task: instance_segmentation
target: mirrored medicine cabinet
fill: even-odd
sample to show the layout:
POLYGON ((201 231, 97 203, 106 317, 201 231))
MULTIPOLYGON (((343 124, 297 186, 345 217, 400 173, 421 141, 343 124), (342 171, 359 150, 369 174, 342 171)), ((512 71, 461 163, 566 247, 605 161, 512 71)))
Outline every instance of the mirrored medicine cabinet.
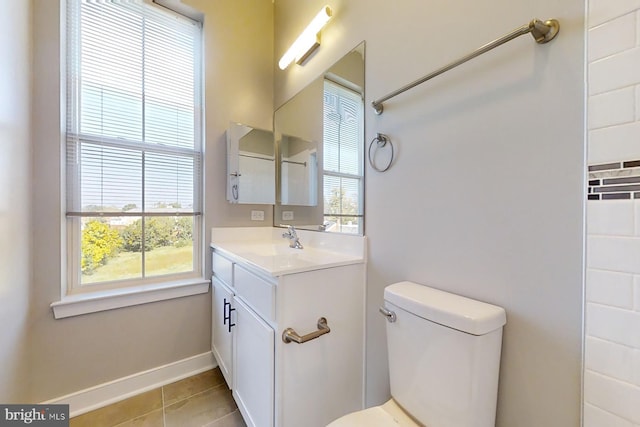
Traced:
POLYGON ((231 122, 227 131, 227 200, 232 203, 249 204, 266 204, 273 205, 275 201, 275 187, 276 183, 275 168, 275 154, 273 132, 252 127, 241 123, 231 122))

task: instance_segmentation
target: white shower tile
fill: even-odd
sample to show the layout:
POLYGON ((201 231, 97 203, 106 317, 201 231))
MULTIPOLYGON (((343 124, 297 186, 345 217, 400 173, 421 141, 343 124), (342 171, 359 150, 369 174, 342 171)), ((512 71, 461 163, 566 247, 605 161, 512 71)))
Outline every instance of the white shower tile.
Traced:
POLYGON ((591 28, 627 14, 633 12, 640 7, 640 0, 610 1, 612 0, 589 0, 588 4, 589 10, 588 27, 591 28))
POLYGON ((637 236, 640 236, 640 199, 636 199, 635 201, 634 199, 634 225, 635 233, 633 233, 637 236))
POLYGON ((640 8, 635 11, 636 27, 636 45, 639 46, 640 46, 640 8))
POLYGON ((640 85, 636 85, 635 90, 636 94, 635 109, 635 119, 636 121, 640 120, 640 85))
POLYGON ((612 200, 610 201, 591 201, 587 203, 587 233, 591 235, 633 236, 635 229, 634 225, 635 215, 634 209, 635 205, 634 201, 630 200, 612 200))
POLYGON ((635 381, 635 350, 630 347, 614 343, 604 340, 587 336, 585 342, 585 368, 607 376, 631 383, 635 381))
POLYGON ((588 269, 587 274, 586 289, 587 301, 604 305, 615 306, 621 308, 634 309, 634 290, 633 275, 607 271, 588 269))
POLYGON ((635 48, 592 62, 589 66, 589 94, 594 95, 613 90, 626 87, 640 83, 640 48, 635 48))
POLYGON ((588 162, 590 164, 608 163, 614 161, 631 160, 640 159, 640 144, 637 143, 640 139, 640 122, 633 122, 589 131, 588 162))
POLYGON ((635 427, 631 422, 587 403, 584 407, 584 423, 583 427, 635 427))
POLYGON ((588 31, 588 53, 589 61, 593 61, 632 48, 636 45, 636 13, 630 13, 593 28, 588 31))
POLYGON ((629 87, 596 95, 590 97, 588 103, 588 128, 593 129, 632 122, 635 120, 635 113, 636 91, 634 86, 629 87))
POLYGON ((632 381, 635 385, 640 386, 640 349, 636 349, 635 351, 634 349, 633 360, 633 372, 632 381))
POLYGON ((584 383, 585 402, 598 407, 606 411, 617 414, 621 418, 636 423, 640 422, 640 394, 640 387, 601 375, 590 370, 585 370, 584 383))
POLYGON ((636 311, 640 311, 640 276, 634 276, 634 308, 636 311))
POLYGON ((640 274, 640 238, 632 237, 587 236, 587 267, 592 269, 607 270, 619 272, 640 274))
POLYGON ((587 335, 638 349, 640 349, 640 312, 628 310, 591 303, 587 303, 586 316, 586 333, 587 335))

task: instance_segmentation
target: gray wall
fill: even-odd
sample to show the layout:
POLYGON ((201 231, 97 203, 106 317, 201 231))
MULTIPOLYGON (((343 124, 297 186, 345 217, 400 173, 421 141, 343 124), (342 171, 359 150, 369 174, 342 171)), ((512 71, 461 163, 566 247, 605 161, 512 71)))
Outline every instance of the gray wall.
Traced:
POLYGON ((230 120, 266 130, 272 130, 273 105, 273 6, 270 0, 225 0, 221 1, 199 0, 184 0, 183 2, 203 12, 205 23, 204 47, 208 62, 205 67, 206 143, 205 163, 206 171, 205 183, 206 241, 210 241, 210 228, 217 226, 271 226, 273 222, 273 205, 256 205, 234 204, 226 202, 226 133, 230 120), (265 221, 250 221, 252 209, 264 210, 265 221))
MULTIPOLYGON (((11 174, 11 187, 2 182, 3 188, 13 188, 25 195, 32 188, 34 219, 32 252, 28 253, 24 242, 18 247, 12 242, 10 250, 17 252, 11 266, 18 269, 14 274, 9 306, 15 306, 20 320, 26 291, 14 289, 28 287, 24 263, 34 259, 31 323, 33 344, 30 353, 31 401, 42 401, 202 353, 210 350, 210 294, 205 294, 58 320, 54 320, 49 304, 60 299, 62 270, 61 253, 64 220, 61 187, 62 160, 60 83, 64 77, 59 73, 60 43, 60 0, 34 0, 34 68, 33 187, 29 186, 28 169, 20 164, 29 146, 17 148, 16 172, 11 174)), ((261 2, 261 7, 250 8, 247 1, 226 0, 202 4, 205 14, 205 39, 207 126, 206 154, 208 167, 205 172, 207 213, 205 228, 235 221, 235 211, 227 210, 224 195, 224 132, 230 119, 252 123, 259 127, 270 128, 272 105, 272 53, 270 37, 263 43, 238 29, 265 28, 270 35, 272 26, 272 5, 266 0, 261 2), (253 110, 261 112, 256 115, 242 115, 253 110), (238 71, 240 67, 254 71, 248 73, 238 71), (223 82, 234 82, 227 88, 223 88, 223 82)), ((7 38, 14 43, 27 44, 22 34, 16 43, 15 36, 7 38)), ((23 80, 19 80, 16 96, 22 96, 23 80)), ((29 230, 12 222, 12 230, 29 230)), ((7 14, 12 22, 23 13, 7 14)), ((26 207, 17 215, 12 212, 12 221, 26 212, 26 207)), ((5 316, 3 298, 0 312, 5 316)), ((15 147, 25 142, 17 139, 15 147)), ((210 241, 208 230, 204 241, 210 241)), ((205 271, 210 271, 209 260, 205 271)), ((32 236, 29 232, 20 235, 32 236)))
POLYGON ((28 319, 29 309, 31 258, 29 254, 32 233, 30 217, 31 163, 30 117, 31 81, 30 75, 31 57, 31 5, 29 1, 0 0, 0 82, 0 326, 0 366, 2 370, 0 385, 0 402, 7 403, 25 402, 28 397, 28 319))
MULTIPOLYGON (((367 106, 366 142, 380 132, 390 136, 396 147, 396 164, 385 174, 366 169, 365 231, 369 239, 367 347, 367 404, 379 404, 389 397, 384 320, 377 313, 385 285, 402 280, 411 280, 503 306, 509 317, 504 336, 497 423, 499 427, 578 426, 580 419, 584 181, 584 2, 580 0, 457 2, 410 0, 395 3, 379 0, 334 0, 334 18, 322 33, 322 47, 303 67, 295 65, 275 74, 275 106, 280 105, 362 40, 366 40, 366 104, 535 18, 560 20, 562 27, 559 37, 548 45, 538 46, 526 35, 388 102, 383 116, 375 116, 367 106)), ((319 1, 278 0, 275 4, 275 56, 277 60, 324 3, 319 1)))

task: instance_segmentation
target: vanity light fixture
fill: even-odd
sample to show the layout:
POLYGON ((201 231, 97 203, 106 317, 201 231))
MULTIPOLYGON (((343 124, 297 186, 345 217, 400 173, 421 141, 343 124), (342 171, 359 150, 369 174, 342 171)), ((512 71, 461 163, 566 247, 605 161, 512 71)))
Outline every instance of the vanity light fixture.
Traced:
POLYGON ((303 63, 309 56, 320 44, 320 31, 332 16, 332 9, 328 6, 324 6, 295 41, 282 57, 279 62, 279 68, 283 70, 287 68, 289 64, 294 61, 299 64, 303 63))

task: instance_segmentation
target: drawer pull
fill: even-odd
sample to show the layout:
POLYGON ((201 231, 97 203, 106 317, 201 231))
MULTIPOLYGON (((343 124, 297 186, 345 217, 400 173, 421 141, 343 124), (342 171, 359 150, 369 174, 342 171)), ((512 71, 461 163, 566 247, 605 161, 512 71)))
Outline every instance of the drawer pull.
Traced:
POLYGON ((286 343, 295 342, 301 344, 319 337, 330 332, 330 329, 327 323, 327 318, 322 317, 318 319, 317 326, 318 330, 305 335, 301 337, 294 329, 290 328, 285 329, 282 335, 282 340, 286 343))

